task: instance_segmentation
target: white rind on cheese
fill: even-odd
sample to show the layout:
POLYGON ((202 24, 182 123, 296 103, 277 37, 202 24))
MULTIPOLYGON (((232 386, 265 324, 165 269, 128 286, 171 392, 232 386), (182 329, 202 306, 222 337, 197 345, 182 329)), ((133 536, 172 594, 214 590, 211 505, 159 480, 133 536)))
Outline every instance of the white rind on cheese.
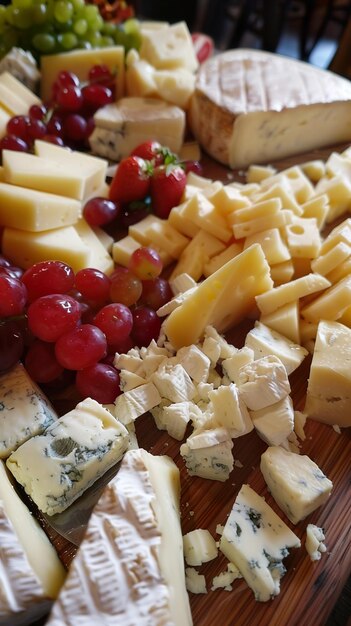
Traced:
POLYGON ((83 542, 77 555, 73 562, 65 584, 47 622, 48 626, 91 626, 98 623, 115 626, 192 626, 192 620, 185 584, 182 537, 179 518, 179 471, 169 457, 154 457, 143 450, 134 450, 126 453, 118 474, 105 489, 91 516, 83 542))
POLYGON ((190 107, 190 126, 196 138, 209 154, 224 164, 234 168, 245 167, 253 163, 267 163, 329 145, 333 145, 351 140, 351 87, 349 82, 341 77, 299 61, 262 51, 237 49, 216 56, 204 63, 200 69, 190 107))

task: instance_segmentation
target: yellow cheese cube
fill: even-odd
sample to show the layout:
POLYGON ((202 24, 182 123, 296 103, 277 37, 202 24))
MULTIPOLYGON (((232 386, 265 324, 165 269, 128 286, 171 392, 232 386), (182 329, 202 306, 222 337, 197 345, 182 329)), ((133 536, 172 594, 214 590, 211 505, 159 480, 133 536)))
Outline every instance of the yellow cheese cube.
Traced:
POLYGON ((285 305, 268 315, 262 315, 260 318, 260 322, 281 334, 297 344, 300 344, 300 327, 299 329, 300 322, 299 307, 298 300, 285 305))
POLYGON ((106 65, 116 78, 116 99, 121 98, 124 94, 124 46, 111 46, 103 48, 95 48, 88 50, 76 50, 69 52, 50 55, 42 55, 40 60, 41 78, 41 96, 44 101, 51 100, 52 86, 58 75, 61 71, 66 70, 75 73, 82 82, 87 80, 89 71, 94 65, 106 65))
POLYGON ((339 319, 347 308, 351 306, 351 276, 347 276, 342 280, 328 289, 322 294, 301 310, 301 315, 307 320, 313 322, 317 322, 322 319, 334 321, 339 319))
POLYGON ((234 211, 231 222, 233 224, 240 224, 244 222, 248 222, 258 218, 268 217, 279 213, 282 208, 282 204, 280 198, 275 198, 266 200, 241 208, 234 211))
POLYGON ((295 257, 309 259, 314 259, 318 256, 321 246, 321 241, 319 229, 315 218, 298 218, 294 215, 293 223, 286 226, 285 231, 288 247, 292 257, 295 257))
POLYGON ((193 293, 176 309, 169 316, 164 323, 164 330, 172 345, 177 349, 183 346, 190 345, 199 341, 208 325, 212 325, 220 332, 225 331, 245 317, 253 307, 256 295, 272 288, 272 282, 270 278, 269 268, 260 246, 256 244, 232 259, 213 274, 200 283, 193 293))
POLYGON ((101 242, 85 219, 81 218, 75 225, 74 228, 84 244, 90 251, 89 267, 97 269, 107 274, 113 273, 114 265, 113 260, 101 242))
POLYGON ((167 220, 163 220, 156 218, 145 230, 145 236, 149 239, 151 247, 155 245, 162 249, 176 260, 180 255, 189 242, 189 239, 180 233, 169 224, 167 220))
POLYGON ((194 279, 194 281, 198 281, 204 273, 204 266, 209 257, 208 257, 204 248, 200 246, 190 247, 190 243, 184 250, 171 274, 170 279, 173 280, 178 276, 185 273, 194 279))
POLYGON ((340 242, 342 242, 348 245, 351 245, 351 219, 349 218, 341 223, 332 230, 322 244, 321 247, 320 253, 324 254, 334 247, 340 242))
POLYGON ((351 258, 348 258, 347 260, 342 263, 333 270, 326 276, 329 281, 333 284, 337 283, 348 275, 351 274, 351 258))
POLYGON ((261 217, 258 217, 254 219, 233 225, 233 232, 236 239, 244 238, 269 229, 280 228, 291 222, 291 215, 293 215, 291 211, 281 210, 273 215, 269 215, 261 217))
POLYGON ((62 196, 83 200, 89 197, 94 193, 95 181, 95 174, 88 173, 82 169, 72 166, 68 161, 67 163, 49 160, 48 158, 40 157, 30 154, 4 150, 2 154, 5 177, 6 182, 17 185, 62 196))
POLYGON ((144 30, 140 52, 140 56, 146 60, 157 69, 169 69, 182 67, 187 69, 192 72, 196 70, 198 66, 198 62, 192 42, 191 36, 185 22, 179 22, 168 27, 157 30, 144 30))
POLYGON ((282 171, 281 176, 287 178, 290 188, 293 192, 295 199, 299 204, 303 204, 314 196, 314 188, 310 181, 304 172, 301 167, 296 165, 282 171))
POLYGON ((217 189, 215 188, 211 189, 210 192, 205 194, 208 199, 216 208, 219 212, 225 216, 229 215, 238 210, 252 206, 250 200, 237 189, 228 185, 219 185, 217 189))
POLYGON ((2 108, 12 116, 19 115, 26 115, 30 107, 35 104, 37 105, 41 104, 40 99, 11 74, 8 72, 3 72, 0 76, 0 104, 2 108))
POLYGON ((191 220, 184 215, 184 211, 186 203, 186 201, 171 210, 168 219, 169 223, 177 230, 184 235, 188 237, 193 238, 197 233, 199 229, 197 225, 191 220))
POLYGON ((138 58, 132 63, 128 63, 127 65, 125 77, 126 83, 126 96, 135 97, 139 97, 156 96, 157 90, 155 79, 155 68, 145 60, 138 58))
POLYGON ((336 247, 330 249, 329 251, 322 255, 312 261, 311 266, 313 271, 322 275, 326 276, 339 265, 345 261, 350 257, 351 251, 351 246, 342 242, 340 242, 334 246, 336 247))
POLYGON ((194 91, 195 83, 195 75, 187 69, 183 68, 177 68, 175 69, 155 70, 154 78, 158 96, 167 102, 176 105, 183 109, 187 109, 189 104, 190 99, 194 91))
POLYGON ((0 182, 0 225, 16 228, 21 225, 21 230, 37 232, 50 230, 65 226, 74 224, 81 216, 81 203, 77 200, 43 192, 33 190, 18 186, 11 185, 0 182))
POLYGON ((248 183, 259 183, 276 173, 276 169, 272 166, 254 165, 250 165, 247 171, 246 175, 246 179, 248 183))
POLYGON ((312 160, 301 164, 301 169, 310 180, 314 183, 318 182, 325 174, 326 170, 325 166, 325 162, 319 159, 315 159, 317 160, 312 160))
POLYGON ((200 193, 195 195, 187 201, 183 208, 183 213, 185 217, 204 230, 212 234, 219 239, 226 242, 232 237, 232 233, 224 217, 218 212, 214 206, 203 194, 200 193))
POLYGON ((330 208, 326 220, 328 224, 336 219, 349 209, 351 202, 351 182, 345 178, 340 176, 336 176, 330 179, 325 178, 320 180, 315 187, 316 194, 325 194, 328 196, 330 208))
POLYGON ((316 218, 319 230, 323 230, 329 210, 329 199, 326 194, 322 194, 314 197, 309 200, 305 203, 301 205, 303 212, 303 217, 308 218, 316 218))
MULTIPOLYGON (((302 210, 295 198, 293 193, 290 188, 289 184, 283 179, 281 181, 276 183, 265 190, 258 193, 253 197, 256 202, 261 202, 265 200, 274 199, 281 199, 281 205, 284 209, 288 209, 292 210, 294 214, 298 215, 302 215, 302 210)), ((265 185, 270 179, 268 178, 262 182, 262 187, 265 189, 265 185)))
POLYGON ((334 152, 329 156, 325 164, 327 176, 332 177, 340 176, 345 178, 350 181, 351 177, 351 156, 347 156, 346 154, 341 154, 334 152))
POLYGON ((204 268, 204 276, 208 277, 222 267, 229 261, 240 254, 243 250, 243 245, 240 241, 240 243, 234 243, 230 245, 224 250, 222 252, 211 258, 205 263, 204 268))
POLYGON ((3 233, 2 244, 2 253, 14 264, 25 269, 27 269, 37 262, 48 260, 59 260, 64 262, 71 266, 75 272, 87 267, 91 267, 90 262, 91 257, 89 248, 85 245, 73 226, 69 226, 59 229, 37 233, 28 232, 11 228, 5 228, 3 233))
POLYGON ((288 283, 272 289, 256 297, 256 302, 262 314, 266 315, 274 311, 283 305, 301 298, 326 289, 330 286, 330 282, 324 277, 312 273, 308 275, 294 280, 288 283))
POLYGON ((291 255, 281 236, 280 232, 278 228, 274 228, 259 232, 247 237, 244 244, 244 249, 251 246, 254 243, 259 243, 261 246, 268 262, 271 265, 284 262, 290 259, 291 255))
POLYGON ((287 261, 277 264, 271 266, 271 277, 274 283, 275 287, 289 282, 294 274, 294 266, 292 260, 287 260, 287 261))

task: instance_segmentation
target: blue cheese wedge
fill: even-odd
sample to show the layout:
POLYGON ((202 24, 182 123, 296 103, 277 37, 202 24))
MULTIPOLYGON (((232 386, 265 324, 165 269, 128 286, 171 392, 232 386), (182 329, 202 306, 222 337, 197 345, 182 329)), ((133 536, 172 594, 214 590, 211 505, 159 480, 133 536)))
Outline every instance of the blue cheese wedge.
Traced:
POLYGON ((62 417, 48 428, 43 435, 39 435, 26 442, 10 455, 7 461, 8 468, 42 512, 52 515, 63 511, 112 466, 119 461, 129 445, 129 437, 127 429, 120 423, 101 405, 88 397, 74 409, 62 417))
POLYGON ((4 463, 0 460, 0 613, 0 625, 5 626, 17 626, 31 623, 49 610, 52 600, 56 598, 66 576, 65 570, 45 533, 17 494, 8 476, 4 463))
POLYGON ((317 465, 306 455, 302 456, 275 446, 271 446, 261 455, 261 470, 269 490, 280 508, 292 522, 296 524, 326 502, 330 495, 333 484, 323 473, 317 465))
POLYGON ((43 433, 45 429, 58 419, 57 415, 44 394, 30 378, 22 364, 19 363, 6 373, 0 376, 0 458, 7 458, 10 454, 31 437, 43 433))
POLYGON ((197 476, 213 480, 218 480, 223 482, 229 478, 229 475, 233 468, 234 462, 232 452, 233 444, 229 431, 224 428, 214 428, 207 430, 196 430, 188 437, 186 442, 180 448, 180 453, 185 461, 188 472, 190 476, 197 476))
POLYGON ((117 475, 106 487, 91 516, 85 536, 77 555, 73 561, 66 581, 49 618, 46 626, 67 626, 109 624, 118 626, 193 626, 185 582, 182 538, 179 511, 179 498, 180 490, 179 471, 170 457, 154 457, 142 449, 127 452, 117 475))
POLYGON ((257 601, 267 601, 280 593, 280 580, 286 571, 282 561, 288 554, 290 548, 300 547, 300 540, 286 525, 265 501, 265 500, 247 485, 243 485, 236 499, 220 540, 220 549, 229 560, 235 564, 253 592, 257 601))

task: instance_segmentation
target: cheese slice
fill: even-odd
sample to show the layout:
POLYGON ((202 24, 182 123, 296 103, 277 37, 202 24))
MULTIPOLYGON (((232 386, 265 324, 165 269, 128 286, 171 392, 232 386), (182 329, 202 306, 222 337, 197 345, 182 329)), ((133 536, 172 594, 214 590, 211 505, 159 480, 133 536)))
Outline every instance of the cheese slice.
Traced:
POLYGON ((6 458, 23 443, 33 436, 43 433, 48 426, 59 418, 42 391, 30 378, 22 364, 18 363, 9 371, 0 376, 0 405, 1 409, 0 430, 0 458, 6 458))
POLYGON ((14 77, 10 72, 6 71, 0 74, 0 104, 11 116, 18 115, 27 115, 29 108, 33 105, 40 105, 41 103, 40 99, 21 82, 14 77))
POLYGON ((121 99, 115 104, 110 104, 98 110, 94 117, 95 129, 88 139, 93 153, 117 161, 128 155, 137 145, 150 140, 156 140, 174 152, 178 153, 182 145, 185 128, 185 112, 177 106, 168 104, 159 99, 151 98, 130 97, 121 99))
POLYGON ((93 230, 83 217, 73 227, 84 244, 90 251, 90 257, 89 266, 98 269, 106 274, 111 274, 114 268, 114 264, 112 258, 93 230))
POLYGON ((164 330, 172 345, 177 348, 198 342, 208 325, 213 325, 220 332, 227 330, 244 318, 254 305, 254 299, 256 295, 271 289, 272 285, 268 264, 264 256, 262 249, 257 243, 229 261, 196 287, 180 306, 174 310, 164 322, 164 330))
POLYGON ((233 168, 245 167, 253 163, 267 163, 329 145, 333 145, 351 140, 351 84, 346 79, 302 62, 259 50, 236 49, 214 56, 200 67, 190 107, 190 126, 197 140, 212 157, 233 168))
POLYGON ((192 626, 192 619, 185 584, 183 556, 183 545, 179 514, 179 496, 180 492, 179 471, 170 457, 154 457, 143 449, 127 451, 118 474, 105 489, 91 516, 83 542, 72 564, 65 584, 47 622, 47 626, 88 626, 101 623, 119 626, 133 625, 144 626, 192 626))
POLYGON ((18 496, 10 480, 3 462, 0 462, 0 583, 1 587, 0 602, 0 623, 4 626, 17 626, 31 623, 49 611, 52 600, 56 598, 65 578, 66 572, 49 540, 39 524, 18 496))
POLYGON ((45 433, 32 438, 20 446, 7 460, 7 466, 41 511, 52 515, 63 511, 112 466, 118 462, 128 447, 129 441, 128 431, 102 405, 87 397, 72 410, 46 429, 45 433))
POLYGON ((307 416, 332 425, 336 424, 343 427, 351 426, 351 370, 350 366, 351 360, 351 330, 338 322, 321 321, 318 326, 317 335, 308 384, 306 402, 304 412, 307 416))

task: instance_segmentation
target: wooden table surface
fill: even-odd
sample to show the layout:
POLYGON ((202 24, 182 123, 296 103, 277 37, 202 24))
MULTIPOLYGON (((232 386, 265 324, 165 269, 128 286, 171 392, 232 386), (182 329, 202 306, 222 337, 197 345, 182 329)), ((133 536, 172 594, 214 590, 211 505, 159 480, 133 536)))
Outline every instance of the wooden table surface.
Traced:
MULTIPOLYGON (((180 468, 182 489, 181 504, 182 529, 184 533, 197 528, 206 528, 218 539, 215 533, 217 524, 224 524, 241 485, 246 482, 259 493, 265 496, 268 502, 301 539, 304 545, 306 523, 314 523, 325 528, 327 551, 320 560, 312 563, 303 545, 297 550, 293 550, 284 562, 288 570, 281 582, 281 593, 272 601, 265 603, 255 602, 252 592, 243 580, 234 581, 232 591, 210 591, 212 577, 226 568, 226 559, 220 556, 215 560, 202 566, 199 571, 205 574, 208 591, 206 595, 190 595, 194 626, 311 626, 341 626, 346 624, 350 616, 351 534, 350 530, 351 508, 351 429, 345 429, 339 434, 332 427, 307 419, 306 438, 301 447, 301 454, 308 454, 333 482, 334 486, 331 496, 326 504, 296 526, 292 525, 279 510, 267 489, 259 468, 260 456, 266 447, 255 432, 234 440, 234 457, 237 462, 228 481, 221 483, 188 476, 179 453, 180 444, 165 433, 157 430, 150 416, 144 416, 135 422, 139 445, 156 454, 169 454, 180 468)), ((310 356, 290 378, 295 409, 303 410, 310 363, 310 356)), ((55 546, 64 564, 68 567, 78 548, 44 524, 45 529, 55 546)), ((230 183, 231 179, 242 180, 239 173, 234 174, 209 159, 204 158, 204 175, 230 183)), ((228 338, 239 348, 243 344, 246 334, 254 322, 247 320, 228 334, 228 338)), ((331 149, 306 154, 299 159, 288 159, 276 165, 280 168, 315 158, 326 158, 331 149)), ((60 402, 61 412, 72 408, 60 402)))

